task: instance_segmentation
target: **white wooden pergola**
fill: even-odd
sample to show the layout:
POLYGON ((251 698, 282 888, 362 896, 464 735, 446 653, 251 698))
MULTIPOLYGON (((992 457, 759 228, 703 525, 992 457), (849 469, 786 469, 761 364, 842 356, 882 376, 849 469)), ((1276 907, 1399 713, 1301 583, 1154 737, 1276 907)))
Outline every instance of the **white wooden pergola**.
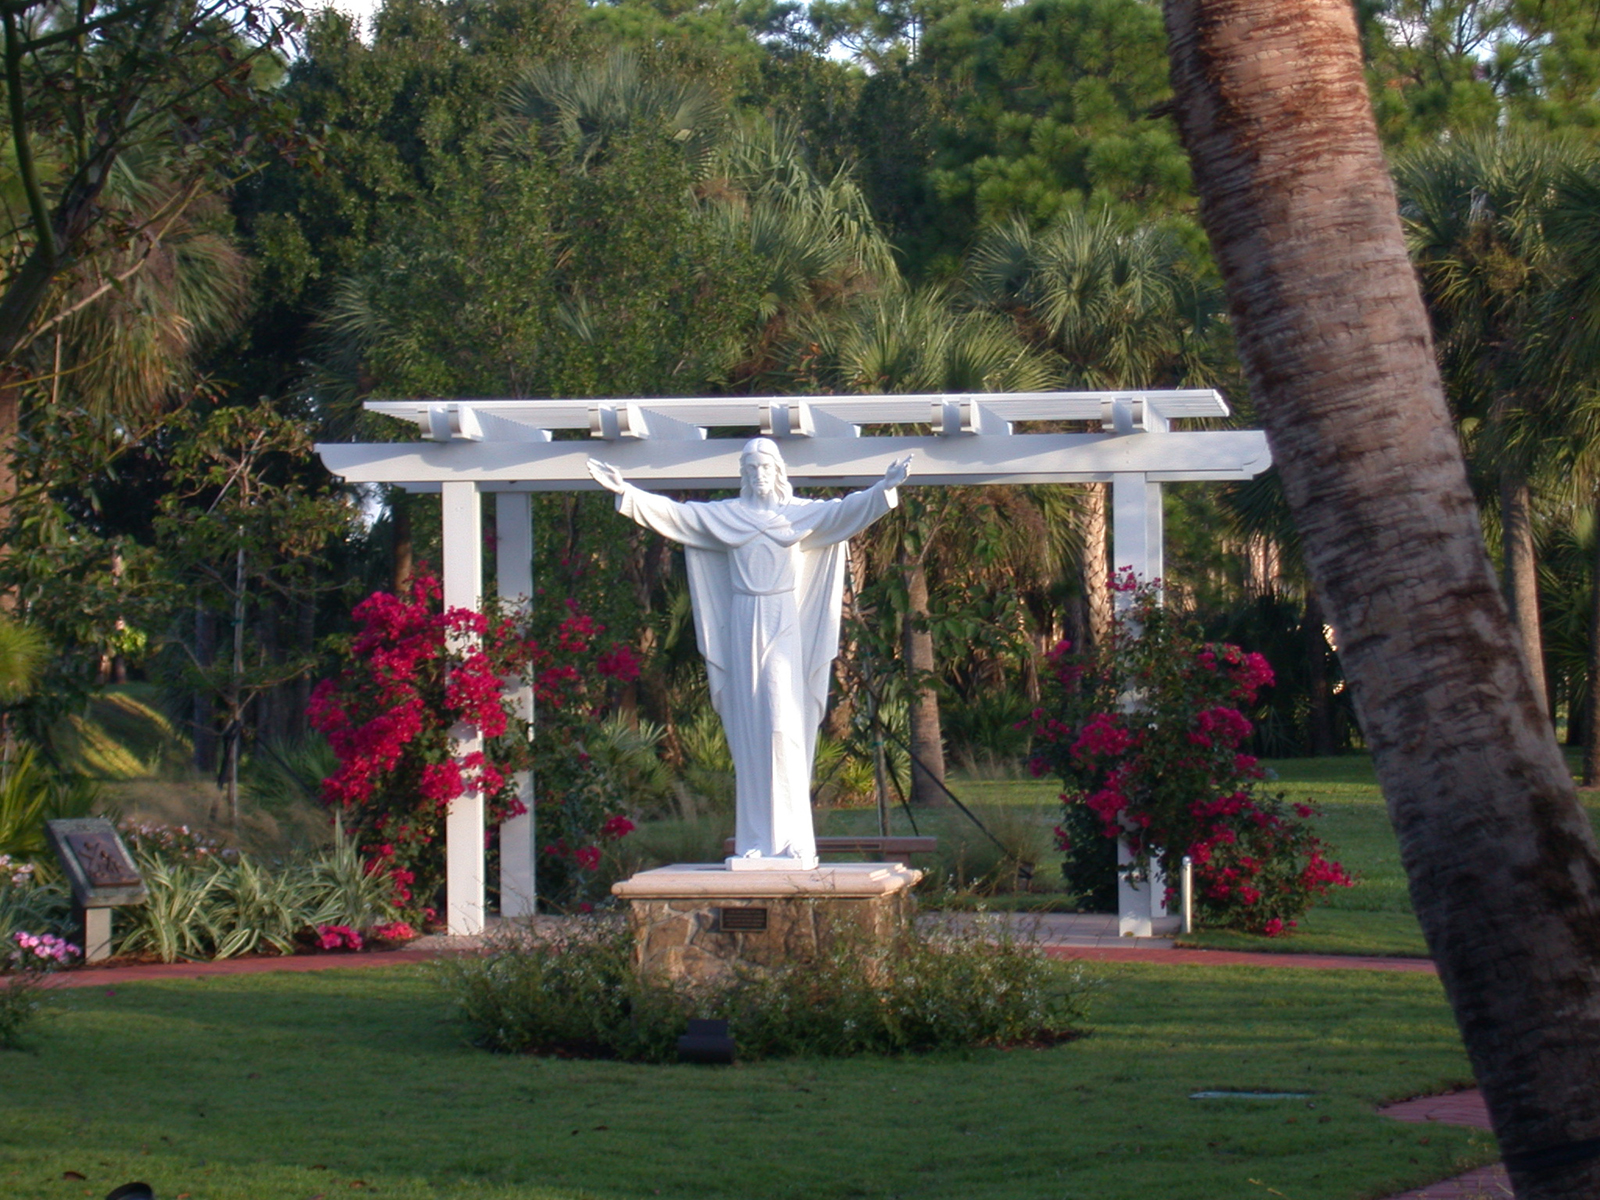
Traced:
MULTIPOLYGON (((593 456, 617 465, 631 481, 649 490, 736 488, 742 444, 757 433, 781 440, 791 483, 798 487, 864 487, 879 478, 890 460, 914 454, 911 485, 1111 482, 1113 567, 1131 567, 1142 581, 1163 576, 1161 485, 1170 481, 1248 479, 1266 470, 1272 460, 1263 432, 1251 430, 1174 431, 1175 419, 1226 417, 1227 403, 1213 390, 994 393, 990 394, 668 399, 432 400, 368 402, 367 409, 416 423, 424 440, 409 443, 321 444, 316 449, 329 472, 350 482, 389 484, 442 495, 444 604, 477 609, 483 599, 482 497, 495 494, 497 541, 495 591, 506 600, 533 595, 531 492, 597 490, 585 464, 593 456), (1074 423, 1086 431, 1059 432, 1074 423)), ((453 803, 447 817, 447 927, 452 934, 479 933, 485 919, 484 805, 471 794, 453 803)), ((507 917, 534 912, 533 783, 519 780, 528 814, 501 825, 501 908, 507 917)), ((1121 887, 1121 931, 1147 937, 1161 915, 1159 888, 1121 887)), ((479 748, 475 729, 456 732, 462 754, 479 748)), ((532 689, 522 688, 515 698, 531 718, 532 689)))

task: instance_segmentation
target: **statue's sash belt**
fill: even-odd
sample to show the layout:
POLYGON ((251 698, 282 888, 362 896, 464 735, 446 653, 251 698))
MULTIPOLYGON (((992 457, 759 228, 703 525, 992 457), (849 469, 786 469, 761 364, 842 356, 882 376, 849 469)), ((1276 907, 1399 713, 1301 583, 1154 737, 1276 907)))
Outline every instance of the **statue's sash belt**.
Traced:
POLYGON ((780 586, 765 590, 756 590, 741 586, 735 582, 732 586, 732 591, 737 594, 753 596, 764 596, 792 594, 796 591, 794 585, 780 586))

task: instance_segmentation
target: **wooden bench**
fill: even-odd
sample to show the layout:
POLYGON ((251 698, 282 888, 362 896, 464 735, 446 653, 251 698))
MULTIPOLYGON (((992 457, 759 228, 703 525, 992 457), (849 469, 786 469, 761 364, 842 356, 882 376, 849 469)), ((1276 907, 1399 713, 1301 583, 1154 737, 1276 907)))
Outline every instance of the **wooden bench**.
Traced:
MULTIPOLYGON (((898 862, 909 866, 912 854, 934 852, 938 838, 917 836, 871 836, 858 836, 818 837, 815 842, 819 856, 834 854, 859 854, 868 856, 870 861, 898 862)), ((725 840, 725 853, 730 856, 734 853, 735 839, 730 837, 725 840)))

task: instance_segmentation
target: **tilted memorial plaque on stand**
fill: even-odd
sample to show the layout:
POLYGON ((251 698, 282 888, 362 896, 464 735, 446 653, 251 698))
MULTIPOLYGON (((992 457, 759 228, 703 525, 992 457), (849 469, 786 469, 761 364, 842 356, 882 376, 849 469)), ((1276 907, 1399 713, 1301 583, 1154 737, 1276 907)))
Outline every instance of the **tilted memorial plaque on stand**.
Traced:
POLYGON ((148 893, 138 869, 112 822, 103 818, 47 820, 46 832, 71 886, 75 908, 82 919, 84 959, 90 963, 110 957, 112 907, 146 902, 148 893))

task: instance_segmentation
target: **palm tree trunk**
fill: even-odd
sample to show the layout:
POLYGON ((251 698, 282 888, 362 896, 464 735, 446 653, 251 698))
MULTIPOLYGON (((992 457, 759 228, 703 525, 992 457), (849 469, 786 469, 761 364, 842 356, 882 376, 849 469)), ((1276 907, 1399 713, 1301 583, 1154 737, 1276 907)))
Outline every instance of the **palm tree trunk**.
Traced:
POLYGON ((1204 222, 1228 290, 1240 353, 1302 536, 1308 566, 1341 639, 1341 656, 1401 846, 1413 901, 1485 1097, 1517 1194, 1525 1200, 1600 1196, 1600 857, 1497 587, 1435 364, 1429 324, 1406 252, 1364 82, 1360 46, 1350 0, 1166 0, 1177 121, 1192 162, 1204 222))
MULTIPOLYGON (((1591 572, 1591 608, 1589 622, 1587 701, 1585 714, 1582 782, 1584 787, 1593 787, 1600 783, 1600 524, 1596 525, 1591 572)), ((1600 493, 1593 501, 1597 521, 1600 521, 1600 493)))
POLYGON ((1513 623, 1517 629, 1537 695, 1544 702, 1547 690, 1537 589, 1537 561, 1533 530, 1531 491, 1520 471, 1502 471, 1500 482, 1504 573, 1504 590, 1513 623))
POLYGON ((935 805, 948 803, 941 786, 945 777, 941 721, 937 694, 930 681, 935 667, 932 634, 928 627, 929 599, 926 566, 920 559, 902 551, 900 566, 907 591, 907 609, 902 638, 902 652, 910 683, 909 737, 912 756, 911 801, 914 805, 935 805))
POLYGON ((1083 586, 1088 609, 1090 638, 1095 649, 1109 646, 1113 613, 1112 599, 1108 584, 1111 572, 1107 551, 1107 502, 1108 484, 1091 482, 1087 487, 1086 503, 1083 508, 1083 545, 1082 568, 1083 586))

